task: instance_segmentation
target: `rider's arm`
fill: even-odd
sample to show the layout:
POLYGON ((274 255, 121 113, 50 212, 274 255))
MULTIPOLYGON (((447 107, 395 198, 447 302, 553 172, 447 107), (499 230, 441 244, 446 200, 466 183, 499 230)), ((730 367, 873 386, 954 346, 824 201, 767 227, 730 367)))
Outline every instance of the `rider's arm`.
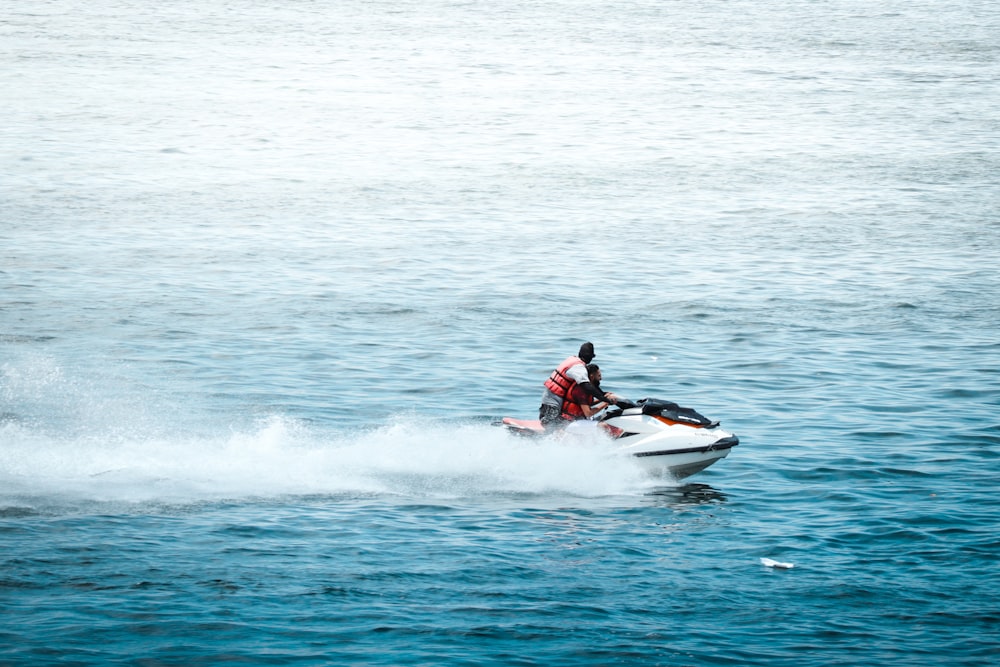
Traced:
POLYGON ((581 407, 585 417, 589 419, 610 405, 606 402, 599 402, 592 405, 582 404, 581 407))
POLYGON ((579 386, 590 395, 602 401, 609 403, 614 403, 616 398, 613 394, 605 392, 594 385, 592 382, 587 381, 579 383, 579 386))

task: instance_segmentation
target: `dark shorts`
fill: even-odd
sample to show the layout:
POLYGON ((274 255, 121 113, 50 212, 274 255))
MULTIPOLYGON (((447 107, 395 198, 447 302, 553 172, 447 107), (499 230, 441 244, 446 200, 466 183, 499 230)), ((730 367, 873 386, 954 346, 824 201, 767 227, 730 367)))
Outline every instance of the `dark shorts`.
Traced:
POLYGON ((547 430, 551 430, 559 428, 565 425, 568 422, 562 418, 560 408, 546 404, 542 404, 539 409, 539 419, 543 427, 547 430))

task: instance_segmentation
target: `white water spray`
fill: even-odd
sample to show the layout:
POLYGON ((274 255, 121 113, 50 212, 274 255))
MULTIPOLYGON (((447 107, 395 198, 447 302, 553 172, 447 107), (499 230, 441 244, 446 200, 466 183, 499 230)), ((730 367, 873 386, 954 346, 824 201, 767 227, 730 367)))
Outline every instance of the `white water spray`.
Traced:
POLYGON ((454 498, 510 494, 597 496, 635 493, 649 485, 633 462, 615 454, 606 441, 524 440, 488 424, 408 421, 351 434, 319 432, 295 421, 274 416, 259 425, 258 429, 207 438, 113 438, 94 434, 61 439, 13 422, 0 424, 0 436, 5 444, 0 456, 0 504, 15 504, 24 499, 54 496, 99 501, 150 502, 190 502, 206 500, 325 494, 399 495, 432 498, 454 498))

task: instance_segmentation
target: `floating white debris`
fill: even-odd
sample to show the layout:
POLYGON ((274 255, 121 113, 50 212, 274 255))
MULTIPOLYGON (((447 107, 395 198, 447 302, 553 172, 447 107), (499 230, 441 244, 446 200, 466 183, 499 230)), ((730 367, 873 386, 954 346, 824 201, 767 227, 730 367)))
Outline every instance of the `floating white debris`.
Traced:
POLYGON ((769 558, 761 557, 760 561, 764 566, 769 567, 783 569, 790 569, 794 567, 794 563, 779 562, 769 558))

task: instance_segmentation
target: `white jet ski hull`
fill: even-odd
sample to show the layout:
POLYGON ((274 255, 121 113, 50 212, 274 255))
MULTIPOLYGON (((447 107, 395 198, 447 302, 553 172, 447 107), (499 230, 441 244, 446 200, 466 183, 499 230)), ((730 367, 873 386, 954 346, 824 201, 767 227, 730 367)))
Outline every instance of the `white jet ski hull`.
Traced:
POLYGON ((713 448, 700 447, 687 450, 661 450, 633 453, 637 463, 651 476, 677 479, 682 479, 701 471, 723 458, 727 457, 733 445, 724 443, 713 448))
POLYGON ((690 426, 685 424, 668 424, 657 418, 646 415, 626 415, 611 418, 601 423, 614 429, 622 429, 623 433, 615 440, 621 452, 631 454, 642 468, 654 476, 681 479, 701 471, 728 455, 731 449, 740 442, 736 436, 718 427, 711 428, 690 426))

